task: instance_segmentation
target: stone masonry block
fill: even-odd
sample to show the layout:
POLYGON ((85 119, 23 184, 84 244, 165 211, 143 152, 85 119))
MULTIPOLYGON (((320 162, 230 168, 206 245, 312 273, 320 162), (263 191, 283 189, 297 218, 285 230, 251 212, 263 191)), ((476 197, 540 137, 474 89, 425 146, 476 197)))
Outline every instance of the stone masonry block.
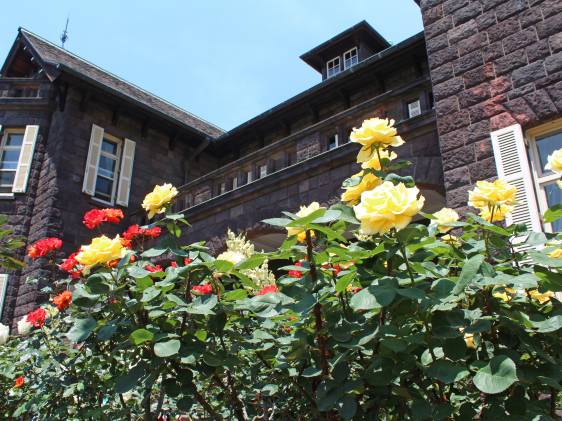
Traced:
POLYGON ((523 67, 514 70, 512 74, 512 79, 514 87, 518 87, 541 78, 546 77, 546 73, 545 68, 543 61, 538 61, 523 67))

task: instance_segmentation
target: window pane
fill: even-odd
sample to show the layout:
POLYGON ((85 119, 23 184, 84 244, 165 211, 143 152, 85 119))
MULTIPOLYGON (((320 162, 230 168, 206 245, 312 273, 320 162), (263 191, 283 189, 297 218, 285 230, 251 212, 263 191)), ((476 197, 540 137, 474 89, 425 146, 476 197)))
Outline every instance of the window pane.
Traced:
POLYGON ((102 146, 102 151, 104 151, 114 155, 117 155, 117 144, 106 139, 103 139, 102 146))
POLYGON ((97 177, 96 187, 95 191, 96 189, 95 195, 106 200, 111 200, 112 193, 113 181, 107 179, 102 177, 97 177))
POLYGON ((21 146, 23 141, 23 136, 25 136, 21 133, 11 133, 10 135, 9 133, 6 142, 6 146, 21 146))
MULTIPOLYGON (((556 183, 551 183, 544 186, 545 194, 546 192, 548 206, 549 208, 553 206, 558 204, 562 204, 562 191, 556 183)), ((557 232, 558 231, 562 230, 562 219, 558 219, 556 222, 551 223, 553 231, 557 232)))
POLYGON ((101 155, 100 157, 98 171, 99 174, 105 176, 105 177, 114 178, 115 168, 116 162, 115 160, 105 156, 101 155))
POLYGON ((1 171, 0 174, 0 185, 5 186, 12 186, 14 181, 15 173, 16 172, 8 171, 1 171))
POLYGON ((536 142, 539 154, 541 167, 541 172, 546 172, 544 168, 548 161, 547 160, 548 155, 552 154, 556 150, 562 148, 562 130, 561 132, 555 133, 539 138, 537 138, 536 142))
POLYGON ((13 169, 13 170, 17 169, 18 160, 19 160, 20 151, 18 150, 6 150, 2 152, 2 156, 0 160, 0 168, 3 169, 13 169))

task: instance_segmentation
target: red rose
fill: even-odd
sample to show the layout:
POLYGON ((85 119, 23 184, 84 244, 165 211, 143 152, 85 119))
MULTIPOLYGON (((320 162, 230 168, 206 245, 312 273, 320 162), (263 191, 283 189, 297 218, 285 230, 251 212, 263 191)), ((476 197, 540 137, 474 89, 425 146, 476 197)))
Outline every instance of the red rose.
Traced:
POLYGON ((46 319, 47 314, 45 310, 40 307, 35 310, 27 314, 27 321, 37 328, 41 328, 44 324, 46 319))
POLYGON ((142 231, 140 227, 136 224, 129 226, 126 231, 122 235, 124 239, 131 241, 135 239, 137 236, 141 235, 142 231))
POLYGON ((55 304, 59 311, 61 311, 69 307, 71 303, 72 299, 72 294, 71 292, 67 290, 68 291, 64 291, 58 295, 53 298, 53 303, 55 304))
POLYGON ((186 266, 192 263, 193 260, 189 258, 185 258, 184 261, 184 265, 186 265, 186 266))
POLYGON ((75 258, 78 253, 76 252, 74 253, 73 253, 65 259, 63 261, 59 266, 60 269, 67 272, 71 272, 76 267, 78 263, 75 259, 75 258))
POLYGON ((20 388, 25 384, 25 380, 24 377, 21 376, 15 379, 15 383, 14 387, 16 388, 20 388))
POLYGON ((76 270, 69 272, 69 273, 72 279, 79 279, 82 275, 82 271, 80 270, 76 270))
POLYGON ((259 296, 264 295, 271 293, 274 293, 279 292, 279 291, 276 285, 269 285, 264 287, 255 295, 259 296))
POLYGON ((197 285, 192 288, 192 291, 196 292, 203 295, 212 293, 212 285, 209 283, 207 283, 203 285, 197 285))
POLYGON ((112 223, 119 224, 121 219, 125 218, 124 217, 123 211, 121 209, 107 208, 102 210, 105 216, 105 221, 108 222, 112 223))
POLYGON ((176 268, 178 267, 177 262, 173 261, 170 263, 170 265, 171 267, 176 268))
POLYGON ((159 265, 146 265, 144 269, 150 272, 162 272, 164 271, 162 267, 159 265))
POLYGON ((143 235, 144 235, 151 238, 157 238, 161 233, 161 228, 156 226, 157 227, 154 227, 146 229, 143 230, 143 235))
MULTIPOLYGON (((303 273, 297 270, 289 270, 289 276, 293 278, 301 278, 303 273)), ((302 263, 299 261, 294 264, 295 266, 302 267, 302 263)))
POLYGON ((38 241, 29 247, 28 252, 28 256, 34 260, 40 257, 44 257, 51 252, 62 247, 62 240, 52 237, 47 237, 49 238, 44 238, 38 241))
POLYGON ((83 223, 87 228, 91 230, 96 228, 100 225, 106 220, 106 216, 104 211, 99 209, 92 209, 85 213, 83 217, 83 223))

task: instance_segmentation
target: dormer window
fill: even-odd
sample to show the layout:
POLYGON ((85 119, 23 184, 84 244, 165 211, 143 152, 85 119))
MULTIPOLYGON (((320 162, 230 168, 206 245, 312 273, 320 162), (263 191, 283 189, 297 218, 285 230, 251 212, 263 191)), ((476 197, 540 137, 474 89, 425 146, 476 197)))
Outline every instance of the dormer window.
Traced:
POLYGON ((358 52, 357 47, 355 47, 345 52, 343 56, 344 60, 344 70, 348 69, 358 63, 358 52))
POLYGON ((327 78, 334 76, 340 72, 340 58, 339 56, 334 58, 327 62, 327 78))

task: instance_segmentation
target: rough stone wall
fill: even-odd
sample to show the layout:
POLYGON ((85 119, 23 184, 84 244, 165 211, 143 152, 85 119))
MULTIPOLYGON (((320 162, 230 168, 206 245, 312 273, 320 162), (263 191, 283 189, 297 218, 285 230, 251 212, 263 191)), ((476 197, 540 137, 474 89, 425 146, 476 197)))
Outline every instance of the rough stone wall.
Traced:
MULTIPOLYGON (((53 168, 47 143, 50 127, 50 111, 45 109, 33 111, 29 110, 0 110, 0 123, 6 128, 23 128, 27 125, 40 125, 28 182, 26 194, 15 194, 13 198, 0 198, 0 213, 8 215, 9 219, 9 226, 15 234, 28 238, 28 244, 44 236, 55 234, 58 226, 50 210, 51 197, 56 193, 56 176, 53 172, 53 168)), ((35 265, 28 261, 28 266, 20 271, 10 271, 4 304, 1 319, 2 323, 8 324, 16 317, 32 309, 37 298, 36 287, 24 284, 27 277, 37 277, 42 273, 39 262, 35 265)), ((25 249, 22 249, 17 257, 23 260, 25 255, 25 249)))
POLYGON ((467 191, 475 181, 495 176, 496 172, 489 132, 517 123, 525 129, 562 115, 562 2, 558 0, 421 0, 421 5, 436 111, 448 205, 459 208, 466 205, 467 191))

